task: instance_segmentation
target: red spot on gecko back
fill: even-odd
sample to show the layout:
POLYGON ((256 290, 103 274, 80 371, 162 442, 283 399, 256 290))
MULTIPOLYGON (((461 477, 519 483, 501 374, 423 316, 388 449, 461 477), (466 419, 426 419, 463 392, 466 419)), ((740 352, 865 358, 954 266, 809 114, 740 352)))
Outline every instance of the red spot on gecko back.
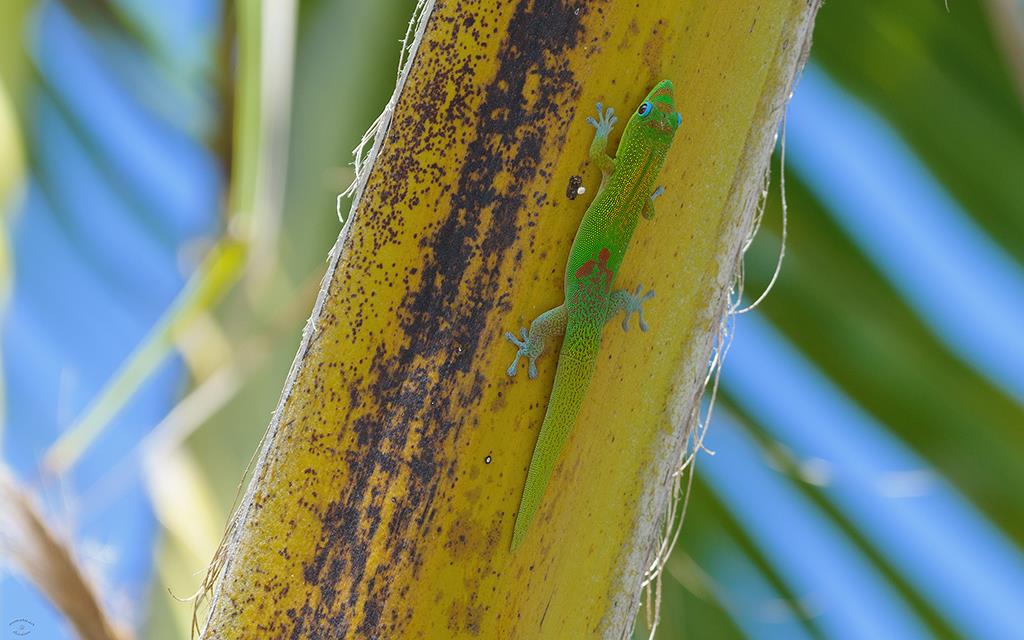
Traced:
POLYGON ((586 262, 578 268, 575 274, 577 278, 583 279, 593 273, 595 267, 599 270, 600 274, 604 279, 604 287, 606 291, 610 290, 612 280, 614 273, 606 266, 610 257, 610 251, 606 248, 602 248, 599 253, 597 261, 592 259, 586 262))

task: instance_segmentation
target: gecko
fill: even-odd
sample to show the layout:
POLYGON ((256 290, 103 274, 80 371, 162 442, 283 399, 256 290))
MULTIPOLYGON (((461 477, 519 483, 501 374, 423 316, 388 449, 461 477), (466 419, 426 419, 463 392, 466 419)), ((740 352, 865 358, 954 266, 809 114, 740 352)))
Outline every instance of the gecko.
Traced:
POLYGON ((603 326, 624 310, 623 331, 628 331, 630 317, 636 313, 641 331, 647 331, 642 305, 654 295, 653 289, 644 293, 641 285, 632 292, 612 287, 641 214, 648 221, 654 216, 654 200, 665 192, 662 186, 654 187, 677 129, 683 120, 676 108, 671 80, 658 82, 628 120, 614 158, 608 155, 609 135, 617 121, 614 110, 596 103, 597 119, 588 116, 587 122, 596 129, 588 157, 603 173, 600 188, 584 214, 571 248, 564 277, 564 303, 539 315, 517 338, 511 331, 504 336, 519 349, 506 373, 514 378, 521 359, 527 358, 529 379, 537 377, 537 362, 550 339, 564 335, 546 412, 533 453, 513 531, 511 550, 515 551, 522 542, 540 504, 556 462, 577 417, 596 367, 603 326))

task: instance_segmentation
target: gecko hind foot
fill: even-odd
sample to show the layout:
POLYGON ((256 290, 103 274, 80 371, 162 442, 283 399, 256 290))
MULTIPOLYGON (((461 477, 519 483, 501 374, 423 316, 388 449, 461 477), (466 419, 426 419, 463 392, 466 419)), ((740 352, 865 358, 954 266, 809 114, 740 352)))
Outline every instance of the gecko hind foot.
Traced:
POLYGON ((654 290, 650 290, 642 296, 640 295, 643 289, 642 285, 638 285, 634 293, 630 295, 625 308, 625 316, 622 323, 623 330, 628 332, 629 326, 629 320, 633 312, 637 314, 641 331, 646 332, 649 328, 644 317, 643 303, 655 296, 654 290))
POLYGON ((596 119, 592 116, 587 117, 587 122, 596 129, 599 136, 606 136, 610 134, 611 130, 619 119, 614 114, 614 108, 610 107, 604 109, 602 102, 597 102, 596 107, 598 118, 596 119))
POLYGON ((513 361, 507 370, 507 374, 512 378, 516 375, 519 362, 521 358, 526 357, 528 360, 528 375, 530 379, 536 378, 538 374, 536 363, 537 358, 539 354, 535 354, 530 341, 526 328, 525 327, 520 330, 521 341, 511 332, 506 332, 505 337, 519 349, 513 361))
POLYGON ((658 186, 651 194, 645 203, 641 212, 644 218, 649 220, 653 219, 655 210, 654 201, 665 193, 665 188, 662 186, 658 186))

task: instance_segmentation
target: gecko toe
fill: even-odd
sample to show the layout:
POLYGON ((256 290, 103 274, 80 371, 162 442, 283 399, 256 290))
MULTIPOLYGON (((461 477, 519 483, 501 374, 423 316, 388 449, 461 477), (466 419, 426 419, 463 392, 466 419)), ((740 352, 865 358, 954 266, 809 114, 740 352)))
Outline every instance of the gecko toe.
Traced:
POLYGON ((517 373, 519 360, 525 355, 524 351, 527 345, 527 339, 526 330, 524 327, 521 331, 522 340, 518 339, 512 332, 506 332, 505 337, 507 340, 516 346, 518 350, 512 363, 507 369, 507 373, 510 377, 514 377, 517 373))

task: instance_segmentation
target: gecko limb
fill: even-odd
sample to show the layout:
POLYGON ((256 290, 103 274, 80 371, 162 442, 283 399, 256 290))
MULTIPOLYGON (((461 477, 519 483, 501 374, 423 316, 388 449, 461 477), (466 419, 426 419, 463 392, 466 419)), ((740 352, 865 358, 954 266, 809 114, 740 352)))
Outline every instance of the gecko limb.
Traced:
POLYGON ((613 127, 618 120, 612 107, 605 109, 599 101, 596 105, 598 119, 591 116, 587 118, 587 122, 596 129, 595 135, 590 148, 590 158, 600 169, 606 179, 615 169, 615 161, 607 154, 608 138, 613 127))
POLYGON ((617 290, 611 293, 607 318, 608 322, 620 311, 625 311, 625 316, 622 322, 623 331, 628 331, 630 316, 635 312, 638 316, 640 329, 645 332, 649 329, 644 317, 643 303, 654 296, 655 292, 651 290, 641 296, 643 286, 639 284, 633 294, 624 289, 617 290))
POLYGON ((642 214, 645 219, 650 220, 654 217, 655 210, 654 207, 654 200, 664 194, 665 190, 663 186, 658 186, 645 203, 642 214))
POLYGON ((524 357, 529 361, 528 376, 532 379, 537 377, 536 359, 544 352, 547 338, 559 336, 565 333, 567 318, 567 313, 565 305, 559 305, 558 307, 548 310, 536 318, 531 324, 529 331, 525 328, 521 328, 519 339, 511 332, 506 332, 505 337, 511 342, 518 347, 518 351, 512 363, 507 370, 508 376, 515 376, 520 359, 524 357))

